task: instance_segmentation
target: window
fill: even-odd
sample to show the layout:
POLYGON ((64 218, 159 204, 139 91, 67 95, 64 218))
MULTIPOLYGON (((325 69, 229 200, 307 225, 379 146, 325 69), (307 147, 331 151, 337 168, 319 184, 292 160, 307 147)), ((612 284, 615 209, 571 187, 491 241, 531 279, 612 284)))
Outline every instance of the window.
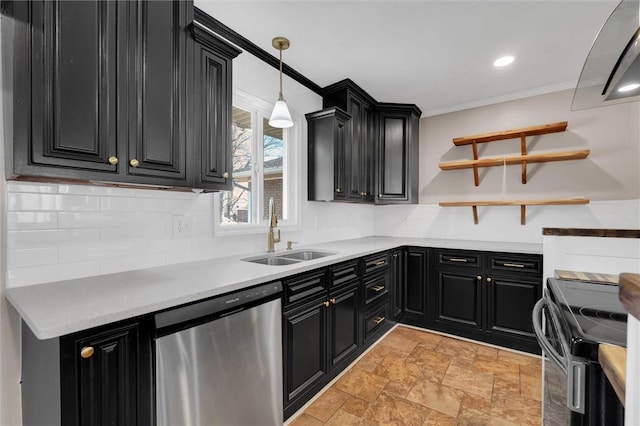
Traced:
POLYGON ((216 233, 233 232, 247 232, 259 226, 263 227, 268 223, 269 213, 269 199, 273 198, 279 225, 286 226, 296 225, 296 179, 292 178, 295 172, 295 161, 291 161, 297 151, 290 142, 296 132, 295 127, 291 129, 281 129, 272 127, 268 123, 272 105, 243 93, 235 92, 232 110, 232 153, 233 187, 232 191, 221 192, 218 199, 216 226, 216 233))

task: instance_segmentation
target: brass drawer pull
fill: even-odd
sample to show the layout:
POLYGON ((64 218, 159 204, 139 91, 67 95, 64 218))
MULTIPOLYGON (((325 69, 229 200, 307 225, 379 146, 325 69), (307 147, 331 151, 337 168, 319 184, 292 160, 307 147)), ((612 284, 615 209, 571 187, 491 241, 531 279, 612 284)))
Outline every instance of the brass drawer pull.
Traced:
POLYGON ((323 305, 326 307, 329 307, 330 303, 329 301, 325 301, 324 303, 323 301, 323 305))
POLYGON ((524 268, 525 266, 524 264, 512 263, 503 263, 503 266, 507 267, 524 268))
POLYGON ((335 298, 331 298, 330 300, 331 304, 335 304, 334 305, 337 303, 335 298))
POLYGON ((94 353, 94 348, 91 346, 86 346, 88 347, 83 347, 80 352, 80 353, 81 358, 85 358, 83 359, 90 358, 94 353))
POLYGON ((464 258, 449 258, 449 261, 456 262, 464 262, 464 263, 468 262, 468 259, 464 258))
POLYGON ((377 261, 375 264, 375 266, 381 266, 385 264, 387 262, 383 260, 380 261, 377 261))
POLYGON ((377 325, 381 323, 385 320, 385 317, 376 317, 378 318, 374 319, 375 324, 377 325))
POLYGON ((385 289, 385 286, 379 285, 377 286, 372 287, 373 290, 377 292, 381 291, 385 289))

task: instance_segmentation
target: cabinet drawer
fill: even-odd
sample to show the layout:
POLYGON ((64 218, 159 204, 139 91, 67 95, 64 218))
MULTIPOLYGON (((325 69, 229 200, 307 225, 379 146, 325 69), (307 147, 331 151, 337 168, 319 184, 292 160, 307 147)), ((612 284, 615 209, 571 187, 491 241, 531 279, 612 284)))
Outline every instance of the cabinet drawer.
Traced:
POLYGON ((524 257, 520 257, 505 255, 491 255, 489 258, 489 263, 488 265, 491 270, 498 271, 506 271, 518 273, 537 274, 542 272, 542 258, 538 256, 524 257))
POLYGON ((313 297, 326 291, 325 271, 319 271, 317 272, 298 276, 284 281, 285 298, 284 303, 285 306, 302 301, 310 297, 313 297))
POLYGON ((369 304, 375 301, 388 294, 390 285, 389 280, 389 274, 385 272, 381 274, 377 274, 374 276, 365 280, 364 287, 365 285, 365 304, 369 304))
POLYGON ((365 258, 364 274, 368 274, 380 270, 389 266, 389 258, 388 253, 384 252, 386 253, 381 253, 365 258))
POLYGON ((366 313, 364 317, 364 340, 365 342, 369 339, 379 330, 383 328, 389 324, 391 320, 390 315, 390 306, 388 302, 386 302, 378 307, 366 313))
POLYGON ((332 280, 332 287, 336 287, 358 279, 359 278, 358 271, 358 261, 348 263, 339 265, 331 268, 332 280))
POLYGON ((481 266, 481 258, 479 253, 468 252, 446 251, 437 251, 437 256, 436 263, 439 265, 444 265, 460 267, 472 267, 477 268, 481 266))

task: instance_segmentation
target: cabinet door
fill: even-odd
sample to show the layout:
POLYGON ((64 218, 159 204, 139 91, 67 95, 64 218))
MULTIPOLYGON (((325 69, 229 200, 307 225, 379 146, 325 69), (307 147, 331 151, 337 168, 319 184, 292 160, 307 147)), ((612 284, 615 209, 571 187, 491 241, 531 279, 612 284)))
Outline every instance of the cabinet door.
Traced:
POLYGON ((326 376, 328 371, 326 340, 327 336, 327 306, 325 306, 326 298, 322 297, 304 305, 299 308, 283 313, 284 375, 284 402, 285 408, 326 376))
POLYGON ((231 190, 232 181, 231 170, 232 153, 231 140, 232 76, 232 58, 238 55, 239 51, 205 31, 196 25, 191 25, 192 31, 195 39, 194 72, 194 85, 192 102, 195 136, 195 153, 194 164, 199 165, 195 178, 194 186, 199 188, 221 190, 231 190))
POLYGON ((329 298, 330 303, 329 318, 329 357, 331 364, 331 368, 356 352, 358 348, 359 336, 358 337, 359 323, 359 294, 358 283, 356 280, 355 284, 345 291, 337 293, 330 293, 329 298))
MULTIPOLYGON (((133 425, 149 422, 151 383, 150 377, 151 361, 147 345, 141 338, 145 333, 136 323, 91 335, 77 335, 77 337, 65 338, 61 341, 62 389, 62 425, 133 425)), ((146 343, 151 342, 147 335, 146 343)))
POLYGON ((130 3, 130 50, 132 55, 130 65, 129 144, 128 173, 132 175, 154 177, 185 181, 186 177, 187 144, 186 129, 187 72, 188 48, 187 26, 192 20, 193 11, 192 1, 135 1, 130 3))
POLYGON ((507 278, 496 276, 486 277, 487 295, 487 331, 512 334, 535 339, 531 318, 534 305, 541 298, 541 281, 537 280, 517 278, 507 278))
POLYGON ((401 250, 391 252, 390 271, 390 286, 392 290, 392 311, 394 319, 398 319, 401 315, 403 311, 402 302, 404 298, 404 291, 405 289, 403 284, 404 278, 404 272, 403 268, 404 264, 401 250))
POLYGON ((70 177, 84 177, 89 170, 116 174, 119 167, 115 164, 117 158, 118 122, 116 115, 119 98, 117 81, 124 68, 119 51, 123 51, 117 31, 124 15, 125 4, 118 2, 70 1, 35 1, 31 2, 17 2, 12 5, 16 19, 29 25, 16 24, 14 76, 14 170, 16 174, 70 177))
POLYGON ((371 105, 349 91, 348 98, 348 112, 352 118, 349 123, 349 140, 345 152, 345 159, 346 163, 345 174, 347 181, 347 197, 350 201, 369 202, 373 200, 372 194, 373 154, 375 143, 370 140, 372 136, 374 115, 371 105))
POLYGON ((428 276, 428 249, 420 248, 407 248, 405 254, 405 266, 404 297, 403 306, 405 314, 411 314, 420 318, 426 320, 428 316, 427 292, 428 276))
POLYGON ((436 321, 443 323, 455 324, 469 327, 478 328, 482 327, 481 319, 482 285, 482 276, 464 271, 459 272, 451 271, 437 271, 436 277, 436 321))
POLYGON ((377 150, 378 159, 376 172, 377 180, 377 194, 376 203, 380 204, 401 203, 417 203, 418 199, 418 119, 411 109, 396 109, 390 107, 379 110, 379 144, 377 150))

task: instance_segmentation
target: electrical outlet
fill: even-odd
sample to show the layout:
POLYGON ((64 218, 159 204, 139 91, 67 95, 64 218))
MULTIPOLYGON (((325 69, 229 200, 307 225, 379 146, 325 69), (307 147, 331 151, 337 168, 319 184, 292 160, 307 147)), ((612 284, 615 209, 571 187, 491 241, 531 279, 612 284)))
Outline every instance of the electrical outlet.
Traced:
POLYGON ((192 231, 193 223, 193 218, 189 216, 175 215, 177 216, 173 216, 173 237, 183 237, 190 236, 192 231))

